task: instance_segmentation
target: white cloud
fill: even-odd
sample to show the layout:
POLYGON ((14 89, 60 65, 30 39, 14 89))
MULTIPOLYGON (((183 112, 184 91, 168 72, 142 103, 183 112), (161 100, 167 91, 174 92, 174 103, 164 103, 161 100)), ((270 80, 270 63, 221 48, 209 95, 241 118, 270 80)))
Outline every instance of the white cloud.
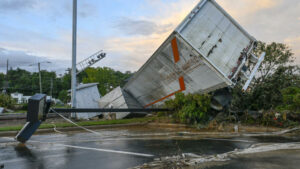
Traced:
MULTIPOLYGON (((124 32, 129 36, 121 36, 113 35, 108 37, 104 37, 91 32, 79 32, 78 37, 77 62, 97 51, 102 49, 107 53, 107 57, 95 65, 100 66, 108 66, 121 71, 129 70, 134 71, 144 64, 145 62, 168 36, 171 32, 184 18, 199 1, 197 0, 180 0, 168 3, 161 0, 147 0, 145 6, 155 11, 151 17, 138 16, 134 18, 127 18, 133 25, 123 23, 125 22, 112 23, 112 27, 124 28, 124 32), (139 30, 146 25, 151 28, 139 30)), ((291 46, 297 58, 297 63, 300 64, 300 31, 299 13, 300 7, 300 1, 296 0, 291 0, 287 1, 279 0, 217 0, 218 3, 230 14, 251 34, 259 40, 269 42, 273 41, 286 43, 291 46)), ((4 41, 0 39, 0 47, 13 50, 25 51, 33 55, 45 57, 58 60, 60 59, 71 60, 71 34, 70 30, 58 32, 56 38, 50 38, 45 35, 23 30, 21 31, 1 25, 0 37, 6 37, 4 41)), ((72 63, 65 63, 67 68, 72 63)), ((121 19, 128 16, 122 16, 121 19)))
POLYGON ((300 64, 300 36, 296 37, 294 37, 286 38, 284 41, 284 43, 288 44, 290 47, 294 49, 293 51, 295 54, 296 60, 294 61, 298 64, 300 64))
POLYGON ((140 20, 123 17, 115 24, 115 28, 119 29, 122 32, 128 35, 142 35, 147 36, 151 35, 155 33, 158 34, 162 34, 168 31, 169 31, 172 26, 172 24, 164 24, 160 25, 152 21, 139 19, 140 20))
POLYGON ((232 15, 239 18, 244 17, 250 14, 252 14, 261 10, 264 10, 273 8, 280 5, 283 1, 284 0, 237 0, 239 1, 233 0, 217 0, 223 8, 227 9, 228 12, 232 15))
POLYGON ((300 24, 299 20, 300 2, 299 0, 290 0, 286 1, 280 0, 241 0, 237 1, 233 0, 217 0, 229 14, 233 16, 245 29, 257 39, 262 41, 269 42, 274 42, 287 43, 291 47, 294 54, 296 58, 296 64, 300 64, 300 44, 297 38, 300 37, 300 24))
MULTIPOLYGON (((300 23, 295 24, 294 18, 297 18, 300 7, 300 1, 294 0, 289 1, 277 0, 218 0, 218 3, 230 14, 252 35, 259 40, 267 42, 284 42, 287 37, 292 36, 299 37, 300 23)), ((117 43, 108 43, 108 47, 112 44, 122 44, 116 48, 120 49, 120 53, 129 54, 129 58, 141 58, 134 61, 136 67, 143 64, 147 57, 148 59, 156 49, 165 39, 171 32, 184 18, 199 1, 197 0, 181 0, 170 3, 163 2, 162 0, 149 0, 149 7, 153 8, 159 11, 151 19, 152 22, 158 25, 172 25, 167 32, 160 35, 151 35, 144 38, 143 37, 135 38, 137 37, 127 38, 114 38, 119 40, 117 43)), ((296 63, 300 65, 300 43, 289 44, 292 48, 296 58, 296 63)), ((116 49, 109 48, 115 51, 116 49)))
MULTIPOLYGON (((294 0, 287 1, 279 0, 218 0, 218 3, 230 14, 252 35, 259 40, 267 42, 286 42, 287 36, 296 37, 300 36, 300 26, 299 22, 295 22, 295 18, 297 18, 300 8, 300 1, 294 0)), ((165 39, 171 32, 184 18, 199 1, 197 0, 181 0, 171 3, 167 3, 160 0, 149 0, 149 7, 159 10, 151 19, 152 22, 158 25, 167 24, 172 25, 167 32, 156 36, 153 34, 145 38, 141 37, 137 38, 114 38, 119 40, 117 43, 108 43, 109 45, 114 44, 121 44, 118 48, 122 54, 130 54, 129 58, 142 58, 134 61, 136 67, 143 64, 146 59, 141 59, 144 58, 148 58, 165 39)), ((296 63, 300 65, 300 43, 295 42, 293 43, 288 43, 292 48, 296 58, 296 63)), ((111 48, 114 52, 116 49, 111 48)))

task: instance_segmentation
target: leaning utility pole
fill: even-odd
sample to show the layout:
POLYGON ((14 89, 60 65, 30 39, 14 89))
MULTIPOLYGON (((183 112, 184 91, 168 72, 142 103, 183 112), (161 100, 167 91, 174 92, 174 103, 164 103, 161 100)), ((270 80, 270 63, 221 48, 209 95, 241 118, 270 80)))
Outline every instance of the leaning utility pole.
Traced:
MULTIPOLYGON (((42 79, 41 74, 41 70, 40 66, 41 68, 41 63, 52 63, 48 61, 43 61, 45 62, 38 62, 37 66, 38 65, 39 80, 39 83, 40 93, 42 93, 42 79)), ((27 66, 32 66, 37 64, 35 63, 31 64, 27 66)))
POLYGON ((76 37, 77 19, 77 0, 73 0, 73 22, 72 39, 72 69, 71 78, 72 76, 71 83, 71 100, 72 108, 76 108, 76 82, 77 84, 76 77, 76 37))
POLYGON ((50 91, 50 96, 52 100, 53 87, 53 78, 51 78, 50 91))
POLYGON ((38 66, 39 76, 39 81, 40 93, 42 93, 42 89, 41 76, 40 66, 40 62, 38 62, 38 66))
POLYGON ((8 73, 9 61, 7 58, 7 65, 6 76, 8 73))

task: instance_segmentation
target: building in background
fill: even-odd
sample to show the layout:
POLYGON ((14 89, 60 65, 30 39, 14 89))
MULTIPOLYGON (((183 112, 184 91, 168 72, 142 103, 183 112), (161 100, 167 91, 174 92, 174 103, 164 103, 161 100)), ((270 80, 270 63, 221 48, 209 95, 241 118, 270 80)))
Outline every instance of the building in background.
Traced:
MULTIPOLYGON (((15 92, 16 93, 11 93, 11 95, 10 96, 15 100, 17 104, 21 104, 28 103, 28 101, 31 96, 25 96, 21 93, 15 92)), ((51 96, 47 96, 47 100, 51 100, 54 104, 58 104, 56 103, 62 104, 62 102, 58 99, 52 98, 51 96)))
POLYGON ((15 92, 16 93, 11 93, 11 96, 16 102, 18 104, 28 103, 28 99, 32 96, 25 96, 21 93, 15 92))

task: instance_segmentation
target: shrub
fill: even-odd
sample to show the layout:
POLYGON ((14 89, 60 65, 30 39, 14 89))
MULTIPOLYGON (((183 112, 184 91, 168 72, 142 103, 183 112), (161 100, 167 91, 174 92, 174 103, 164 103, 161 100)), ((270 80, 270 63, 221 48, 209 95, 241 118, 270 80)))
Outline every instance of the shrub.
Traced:
POLYGON ((23 104, 21 109, 24 110, 28 110, 28 103, 25 103, 23 104))
POLYGON ((0 94, 0 107, 10 108, 14 108, 13 107, 15 103, 15 99, 14 101, 9 95, 4 94, 0 94))
POLYGON ((299 113, 300 111, 300 88, 298 87, 289 87, 282 90, 281 89, 282 98, 282 102, 284 103, 277 107, 278 110, 287 110, 297 112, 299 113))
MULTIPOLYGON (((288 95, 293 94, 290 92, 296 88, 299 90, 300 82, 300 77, 298 72, 300 71, 298 67, 285 67, 281 66, 276 69, 273 73, 263 78, 264 80, 258 82, 258 81, 254 79, 253 84, 246 92, 242 91, 241 85, 235 86, 233 90, 233 98, 231 108, 233 110, 241 111, 248 110, 267 110, 276 109, 278 105, 283 105, 283 95, 286 95, 288 92, 288 95), (290 88, 292 86, 299 86, 295 87, 290 88), (282 89, 286 89, 283 92, 282 89)), ((239 81, 242 82, 244 81, 239 81)), ((298 104, 293 104, 296 105, 298 104)))
POLYGON ((68 92, 67 90, 63 90, 59 92, 59 96, 58 97, 63 103, 67 103, 70 99, 70 95, 69 97, 68 92))
POLYGON ((180 121, 180 122, 192 124, 204 122, 208 119, 208 113, 210 109, 211 96, 206 94, 205 95, 195 94, 189 94, 185 95, 182 93, 177 93, 174 99, 166 101, 165 106, 169 108, 174 109, 173 115, 172 115, 175 119, 180 121))
POLYGON ((163 117, 168 115, 168 113, 166 112, 158 112, 157 115, 159 117, 163 117))

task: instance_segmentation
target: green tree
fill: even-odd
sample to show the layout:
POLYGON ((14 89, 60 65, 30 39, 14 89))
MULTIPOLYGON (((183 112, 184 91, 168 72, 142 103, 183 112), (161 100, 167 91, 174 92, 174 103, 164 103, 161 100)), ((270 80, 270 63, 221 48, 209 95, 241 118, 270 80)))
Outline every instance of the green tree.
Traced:
POLYGON ((241 87, 244 82, 234 88, 233 91, 232 109, 244 110, 248 109, 255 110, 259 110, 263 109, 265 110, 274 109, 283 102, 283 98, 281 92, 282 89, 292 86, 296 86, 300 84, 299 81, 299 67, 293 65, 294 58, 290 48, 283 44, 279 43, 275 43, 267 44, 262 42, 258 42, 258 46, 254 51, 255 54, 258 55, 262 52, 266 52, 265 60, 263 61, 262 65, 259 69, 257 75, 253 81, 249 91, 245 92, 241 91, 241 87))
POLYGON ((287 88, 286 88, 282 90, 281 89, 281 93, 283 97, 283 103, 280 107, 279 105, 278 108, 284 110, 288 110, 300 113, 300 87, 292 86, 287 88))
POLYGON ((68 91, 67 90, 63 90, 59 92, 59 94, 58 99, 59 99, 64 103, 66 103, 70 101, 70 96, 68 95, 68 91))
POLYGON ((168 108, 173 109, 174 111, 173 117, 178 120, 179 120, 184 123, 186 123, 193 124, 206 122, 208 118, 208 113, 210 110, 211 95, 189 94, 185 95, 182 93, 177 93, 174 99, 169 100, 165 102, 165 106, 168 108))
POLYGON ((5 75, 2 73, 0 73, 0 88, 1 90, 4 86, 5 79, 5 75))
MULTIPOLYGON (((7 75, 4 75, 4 79, 7 79, 9 83, 9 90, 8 88, 9 93, 17 92, 21 92, 25 95, 32 95, 40 92, 39 85, 39 76, 38 72, 34 72, 32 73, 22 69, 16 68, 18 69, 13 70, 9 70, 7 75)), ((66 90, 70 89, 70 84, 71 78, 70 74, 66 74, 62 77, 58 79, 55 72, 49 72, 45 70, 41 70, 42 81, 42 85, 43 93, 50 95, 51 91, 51 80, 53 83, 52 93, 53 97, 58 97, 59 92, 62 90, 66 90)), ((0 74, 0 78, 1 80, 1 76, 0 74)))
POLYGON ((33 93, 32 92, 32 81, 30 72, 27 71, 22 69, 17 68, 16 70, 9 70, 7 76, 7 77, 9 84, 9 91, 12 92, 21 92, 25 94, 33 93))
POLYGON ((8 95, 4 94, 0 94, 0 107, 10 108, 14 108, 13 107, 15 103, 15 101, 8 95))
POLYGON ((104 68, 98 67, 100 68, 89 68, 85 70, 86 76, 87 77, 83 77, 83 83, 92 83, 96 82, 99 83, 98 87, 101 95, 105 95, 106 93, 119 86, 123 87, 125 84, 127 79, 131 76, 132 76, 132 73, 128 71, 124 73, 120 72, 121 71, 116 71, 112 69, 107 67, 102 67, 104 68))
POLYGON ((255 85, 260 83, 264 81, 266 78, 270 76, 280 67, 291 65, 294 61, 294 59, 293 54, 291 50, 286 44, 278 43, 273 42, 269 44, 259 41, 257 47, 253 51, 256 56, 260 56, 261 53, 264 52, 266 53, 265 58, 260 67, 258 70, 257 76, 254 78, 255 84, 255 85))
MULTIPOLYGON (((81 72, 78 76, 78 82, 90 83, 95 82, 99 82, 99 90, 102 95, 106 94, 108 92, 114 88, 118 86, 124 86, 127 79, 133 74, 128 71, 124 73, 120 72, 121 71, 116 71, 110 68, 105 67, 103 68, 89 68, 85 71, 81 72)), ((13 69, 9 70, 7 75, 1 74, 0 72, 0 85, 3 89, 3 82, 7 79, 9 86, 8 91, 9 93, 18 92, 22 93, 25 95, 33 95, 40 92, 39 81, 39 72, 34 72, 32 73, 22 69, 18 68, 14 70, 13 69)), ((42 92, 50 96, 51 92, 51 80, 53 84, 52 87, 52 96, 56 98, 63 92, 65 96, 66 91, 71 88, 71 79, 70 69, 61 77, 57 77, 56 72, 51 72, 44 70, 41 71, 42 83, 42 92)))

